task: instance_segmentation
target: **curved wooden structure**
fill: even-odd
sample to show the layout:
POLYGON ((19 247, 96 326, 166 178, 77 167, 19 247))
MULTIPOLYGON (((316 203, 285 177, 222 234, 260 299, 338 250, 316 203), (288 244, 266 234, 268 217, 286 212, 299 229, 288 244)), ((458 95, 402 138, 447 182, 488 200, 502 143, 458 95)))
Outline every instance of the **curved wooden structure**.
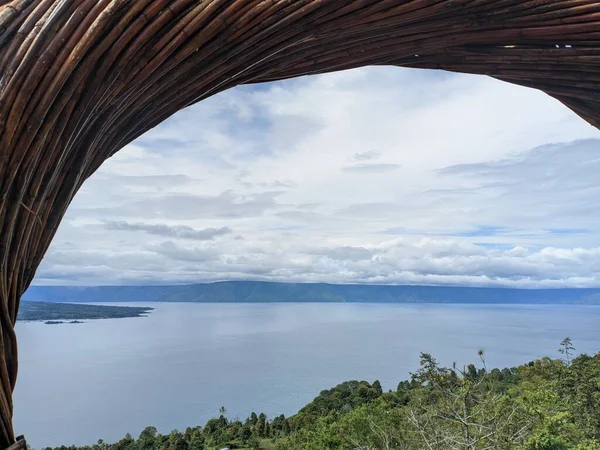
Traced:
POLYGON ((560 101, 596 127, 600 126, 600 1, 583 0, 0 0, 0 354, 0 447, 15 443, 12 425, 12 395, 17 373, 17 349, 14 325, 22 292, 28 287, 66 209, 79 187, 109 156, 180 109, 234 86, 377 64, 486 74, 506 81, 543 90, 560 101))

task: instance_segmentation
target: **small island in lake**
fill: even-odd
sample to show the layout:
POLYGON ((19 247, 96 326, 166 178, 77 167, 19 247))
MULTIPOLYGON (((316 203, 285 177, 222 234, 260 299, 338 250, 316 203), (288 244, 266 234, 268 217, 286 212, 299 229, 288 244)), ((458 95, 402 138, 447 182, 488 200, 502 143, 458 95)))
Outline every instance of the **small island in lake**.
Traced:
POLYGON ((77 320, 72 320, 68 322, 62 321, 63 320, 58 321, 54 320, 49 320, 44 322, 44 323, 49 325, 62 324, 67 323, 72 324, 76 324, 85 323, 85 322, 77 320))
POLYGON ((22 321, 45 321, 46 324, 60 324, 68 322, 73 324, 78 323, 83 323, 82 320, 137 317, 145 317, 154 308, 146 307, 112 306, 102 305, 77 304, 23 301, 20 306, 17 320, 22 321))

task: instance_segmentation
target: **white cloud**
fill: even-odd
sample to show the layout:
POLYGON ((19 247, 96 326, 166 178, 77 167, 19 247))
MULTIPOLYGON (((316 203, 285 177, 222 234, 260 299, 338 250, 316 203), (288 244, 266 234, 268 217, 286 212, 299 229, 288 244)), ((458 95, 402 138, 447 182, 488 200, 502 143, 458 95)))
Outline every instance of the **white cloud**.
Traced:
POLYGON ((223 279, 260 279, 300 281, 425 283, 524 286, 600 286, 600 215, 593 206, 594 199, 599 197, 600 133, 547 95, 484 77, 391 68, 369 68, 228 91, 179 113, 115 155, 84 186, 73 203, 37 275, 36 284, 93 284, 190 282, 223 279))
POLYGON ((372 163, 361 163, 359 164, 355 164, 343 167, 342 170, 349 172, 366 173, 378 173, 394 171, 402 167, 398 164, 372 163))
POLYGON ((131 223, 123 221, 106 221, 103 226, 108 230, 135 231, 139 231, 160 236, 166 237, 204 241, 212 240, 219 236, 231 233, 232 231, 229 227, 209 228, 199 230, 188 226, 171 226, 163 224, 131 223))

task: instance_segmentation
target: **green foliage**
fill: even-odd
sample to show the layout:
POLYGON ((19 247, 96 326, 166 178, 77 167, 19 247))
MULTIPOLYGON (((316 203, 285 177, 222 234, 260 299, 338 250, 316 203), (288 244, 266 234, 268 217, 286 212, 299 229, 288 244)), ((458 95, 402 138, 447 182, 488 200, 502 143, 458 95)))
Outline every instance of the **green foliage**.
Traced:
POLYGON ((524 408, 507 393, 506 386, 495 382, 489 378, 485 368, 477 369, 473 364, 462 370, 441 367, 431 355, 422 354, 421 367, 412 377, 420 386, 412 391, 412 396, 404 411, 409 424, 407 428, 413 440, 429 448, 463 448, 467 449, 488 448, 514 448, 524 442, 528 428, 528 422, 524 408))
POLYGON ((573 345, 568 337, 561 344, 562 359, 543 358, 516 368, 487 370, 482 351, 479 366, 472 364, 462 369, 441 366, 432 355, 422 353, 420 368, 407 380, 400 382, 396 391, 384 393, 380 382, 348 381, 323 392, 291 418, 280 415, 270 419, 263 413, 253 413, 245 420, 228 420, 223 406, 218 417, 209 420, 204 427, 189 428, 183 433, 176 430, 163 437, 153 426, 144 429, 137 440, 129 434, 115 444, 107 444, 101 441, 90 447, 60 447, 53 450, 218 450, 222 448, 245 450, 392 450, 448 449, 585 450, 600 450, 600 353, 593 356, 583 355, 573 358, 573 345))
POLYGON ((348 413, 358 406, 371 402, 382 395, 382 389, 379 381, 374 382, 373 385, 365 381, 358 381, 354 380, 342 383, 329 390, 324 390, 311 402, 300 410, 298 414, 291 419, 291 423, 292 429, 298 429, 314 423, 320 418, 335 415, 348 413))

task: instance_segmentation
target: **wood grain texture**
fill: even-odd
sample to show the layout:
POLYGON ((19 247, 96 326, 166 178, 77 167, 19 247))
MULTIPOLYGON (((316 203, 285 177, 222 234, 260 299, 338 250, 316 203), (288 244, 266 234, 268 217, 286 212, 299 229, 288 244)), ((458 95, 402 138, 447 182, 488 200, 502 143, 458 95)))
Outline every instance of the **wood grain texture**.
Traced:
POLYGON ((383 65, 446 70, 487 75, 509 82, 542 90, 562 102, 592 125, 600 127, 600 2, 585 0, 63 0, 0 0, 0 347, 0 446, 7 447, 15 442, 12 424, 12 396, 17 374, 17 349, 14 325, 22 292, 28 287, 66 209, 83 182, 110 156, 140 135, 183 108, 236 85, 269 81, 370 65, 383 65))

